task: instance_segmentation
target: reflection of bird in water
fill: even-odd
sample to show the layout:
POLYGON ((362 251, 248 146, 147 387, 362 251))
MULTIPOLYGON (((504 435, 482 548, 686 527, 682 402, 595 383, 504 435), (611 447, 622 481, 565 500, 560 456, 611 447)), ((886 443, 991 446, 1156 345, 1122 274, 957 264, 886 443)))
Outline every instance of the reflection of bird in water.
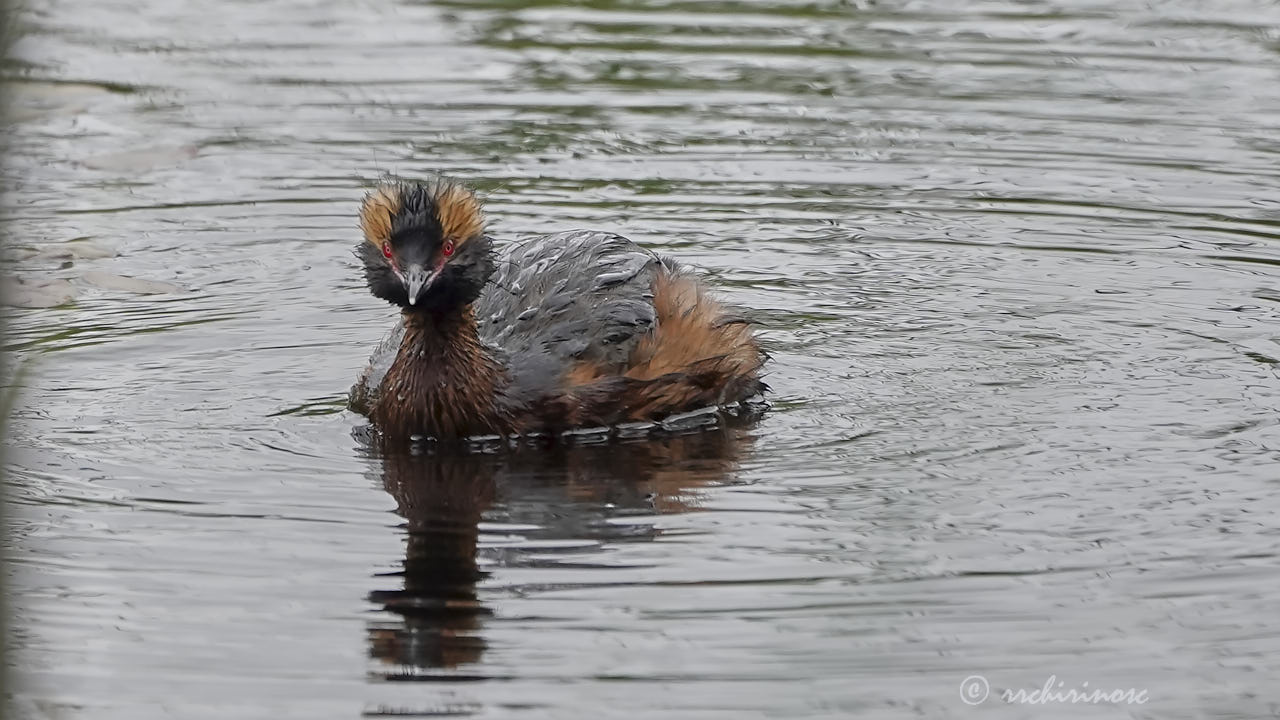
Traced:
POLYGON ((406 519, 407 543, 402 573, 405 582, 401 590, 372 592, 370 600, 403 617, 403 624, 370 629, 371 655, 403 665, 430 667, 452 667, 478 660, 484 643, 472 633, 479 627, 479 616, 487 613, 476 598, 476 584, 482 575, 477 566, 476 553, 481 514, 494 502, 496 457, 479 454, 460 454, 444 457, 397 452, 383 458, 383 486, 397 501, 397 513, 406 519))
POLYGON ((624 238, 604 232, 569 231, 517 243, 496 257, 477 197, 462 185, 439 180, 426 183, 385 183, 368 194, 360 211, 364 239, 357 249, 371 293, 402 308, 402 321, 377 351, 352 392, 351 404, 387 435, 424 435, 441 439, 494 434, 507 435, 654 420, 699 408, 739 403, 765 389, 758 375, 764 358, 746 320, 714 301, 693 274, 624 238))
MULTIPOLYGON (((726 482, 748 437, 743 428, 752 418, 729 418, 724 428, 648 441, 583 447, 565 446, 497 454, 463 453, 413 453, 389 442, 382 453, 383 486, 395 499, 409 537, 402 572, 380 577, 403 577, 402 589, 372 591, 370 600, 399 617, 395 620, 370 624, 370 655, 398 669, 384 674, 389 679, 412 679, 428 668, 453 669, 478 662, 484 652, 483 619, 491 613, 478 598, 477 583, 485 576, 476 559, 481 519, 536 527, 553 538, 622 541, 656 537, 657 531, 647 525, 605 523, 611 515, 630 511, 676 513, 690 510, 689 492, 697 487, 726 482)), ((536 563, 507 546, 497 563, 505 567, 536 563)))

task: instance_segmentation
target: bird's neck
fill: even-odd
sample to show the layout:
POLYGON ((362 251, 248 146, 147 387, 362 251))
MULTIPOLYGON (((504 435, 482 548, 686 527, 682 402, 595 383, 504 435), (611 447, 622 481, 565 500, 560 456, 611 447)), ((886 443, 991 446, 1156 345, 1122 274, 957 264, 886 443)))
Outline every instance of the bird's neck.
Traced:
POLYGON ((372 412, 375 423, 384 430, 407 435, 419 434, 439 438, 452 438, 510 432, 510 424, 501 408, 499 394, 505 382, 505 374, 501 365, 480 339, 472 307, 445 313, 416 310, 404 312, 405 334, 398 353, 382 383, 377 403, 372 412))

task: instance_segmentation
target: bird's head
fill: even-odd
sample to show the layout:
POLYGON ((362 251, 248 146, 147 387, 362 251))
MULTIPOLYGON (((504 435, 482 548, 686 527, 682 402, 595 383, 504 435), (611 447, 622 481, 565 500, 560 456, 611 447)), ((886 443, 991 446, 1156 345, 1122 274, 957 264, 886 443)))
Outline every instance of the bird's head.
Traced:
POLYGON ((425 182, 383 182, 367 194, 360 209, 360 221, 364 239, 355 252, 363 263, 367 283, 372 294, 408 310, 443 312, 462 308, 477 299, 495 269, 491 240, 483 234, 485 221, 479 200, 469 188, 448 180, 436 179, 425 182))

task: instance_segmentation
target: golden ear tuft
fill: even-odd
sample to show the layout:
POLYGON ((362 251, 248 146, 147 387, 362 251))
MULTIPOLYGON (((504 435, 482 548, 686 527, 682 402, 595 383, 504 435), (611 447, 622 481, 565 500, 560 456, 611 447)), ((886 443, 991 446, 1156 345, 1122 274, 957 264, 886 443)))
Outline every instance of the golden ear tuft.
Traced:
POLYGON ((399 213, 401 206, 401 194, 398 185, 385 183, 378 186, 365 195, 360 211, 360 225, 366 241, 381 246, 390 239, 393 218, 399 213))
POLYGON ((440 179, 431 185, 430 192, 434 199, 443 236, 457 243, 461 243, 482 233, 485 225, 485 217, 479 200, 474 193, 463 185, 440 179))

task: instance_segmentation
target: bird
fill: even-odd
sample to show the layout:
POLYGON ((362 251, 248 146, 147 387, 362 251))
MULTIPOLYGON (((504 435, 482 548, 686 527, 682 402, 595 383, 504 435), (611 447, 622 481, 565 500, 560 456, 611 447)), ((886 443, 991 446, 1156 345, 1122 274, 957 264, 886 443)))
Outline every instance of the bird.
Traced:
POLYGON ((458 180, 433 176, 419 182, 387 177, 366 193, 358 213, 362 237, 355 250, 371 294, 400 308, 400 320, 377 348, 349 394, 349 407, 366 416, 383 437, 453 440, 483 436, 516 437, 651 421, 698 409, 748 403, 767 391, 761 371, 768 358, 747 315, 720 302, 690 269, 614 233, 591 230, 562 231, 505 243, 500 252, 486 229, 485 211, 476 193, 458 180))

